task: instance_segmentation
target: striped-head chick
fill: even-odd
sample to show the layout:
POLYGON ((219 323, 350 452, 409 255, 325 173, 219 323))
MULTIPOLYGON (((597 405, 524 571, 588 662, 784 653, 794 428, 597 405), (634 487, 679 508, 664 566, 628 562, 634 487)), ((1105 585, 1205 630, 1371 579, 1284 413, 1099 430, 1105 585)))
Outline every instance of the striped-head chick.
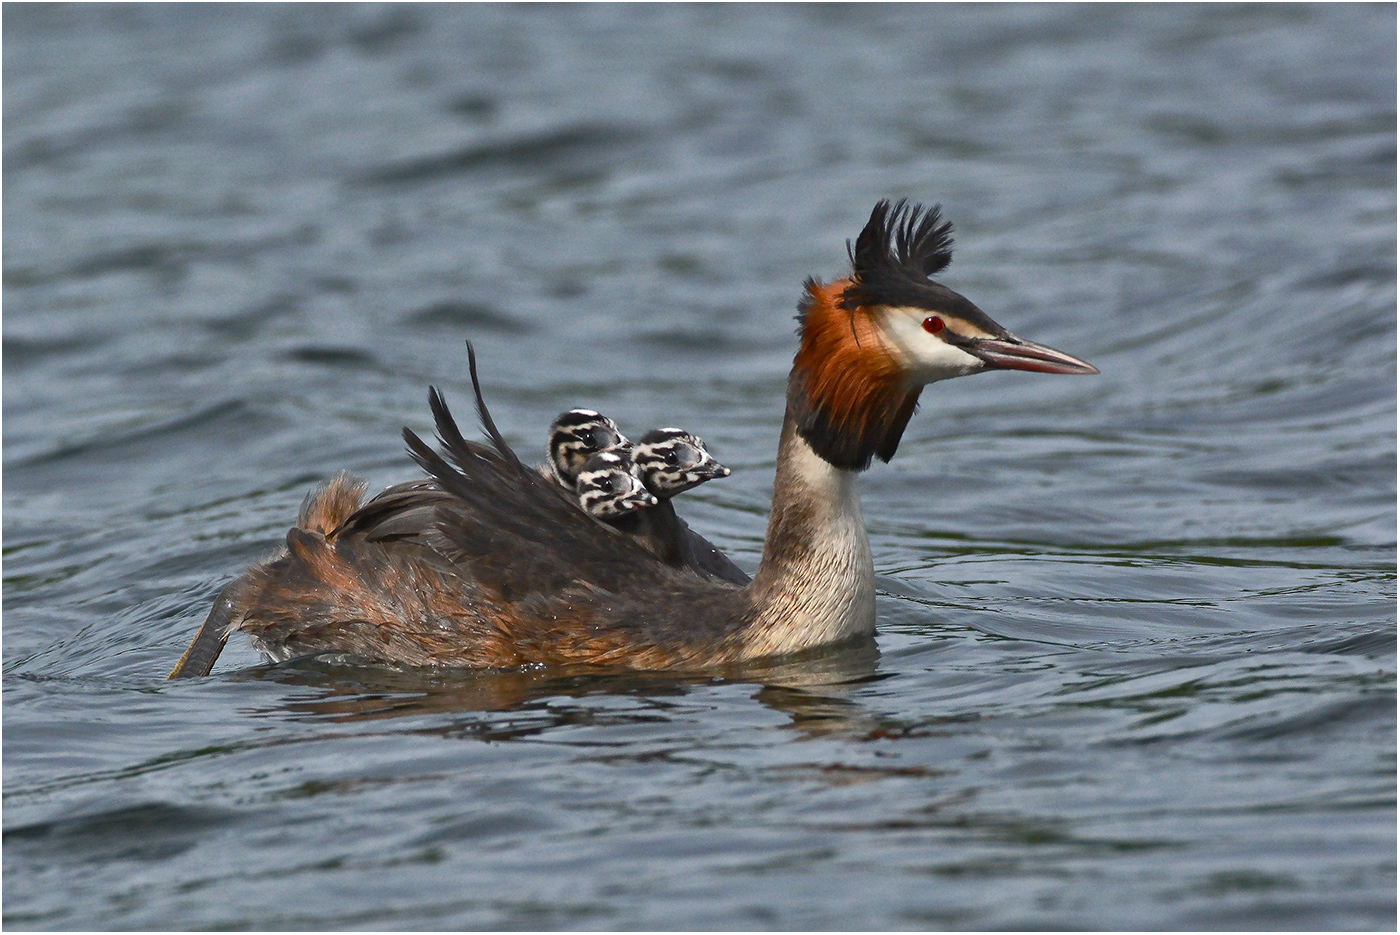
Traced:
POLYGON ((638 467, 627 451, 611 450, 595 454, 586 461, 578 472, 575 481, 575 489, 582 509, 598 519, 613 519, 640 509, 655 506, 658 501, 645 487, 638 467))
POLYGON ((598 452, 617 450, 629 451, 632 443, 623 435, 614 421, 593 410, 578 408, 560 414, 551 425, 547 451, 549 469, 557 481, 567 489, 574 490, 579 472, 587 461, 598 452))
POLYGON ((703 442, 699 437, 677 428, 663 428, 650 431, 638 442, 633 452, 633 458, 649 491, 659 498, 668 499, 709 480, 729 476, 731 471, 709 454, 703 442))

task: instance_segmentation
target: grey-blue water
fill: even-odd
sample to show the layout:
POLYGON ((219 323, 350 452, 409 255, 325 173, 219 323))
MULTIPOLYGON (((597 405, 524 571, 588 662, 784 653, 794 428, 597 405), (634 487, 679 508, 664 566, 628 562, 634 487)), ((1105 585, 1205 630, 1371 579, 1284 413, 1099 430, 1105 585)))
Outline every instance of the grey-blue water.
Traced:
POLYGON ((8 928, 1211 928, 1392 929, 1396 922, 1396 12, 1394 6, 30 7, 4 7, 4 922, 8 928), (398 430, 430 431, 426 386, 470 412, 464 338, 474 340, 494 417, 519 450, 538 455, 549 419, 576 404, 606 410, 632 434, 667 423, 694 429, 736 473, 681 500, 688 521, 751 569, 761 548, 797 300, 805 276, 834 278, 876 199, 941 200, 959 241, 946 281, 1016 333, 1092 360, 1102 377, 987 374, 929 387, 896 459, 865 474, 862 494, 881 587, 878 640, 712 679, 602 672, 413 673, 316 661, 269 667, 237 637, 208 679, 163 681, 224 583, 276 549, 308 488, 345 467, 381 486, 416 476, 398 430))

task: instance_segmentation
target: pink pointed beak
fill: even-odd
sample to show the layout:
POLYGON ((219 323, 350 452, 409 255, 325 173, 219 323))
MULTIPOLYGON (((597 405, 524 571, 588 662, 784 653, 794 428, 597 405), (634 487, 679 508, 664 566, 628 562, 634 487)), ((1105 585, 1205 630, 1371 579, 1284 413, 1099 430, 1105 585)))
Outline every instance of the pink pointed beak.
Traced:
POLYGON ((1099 374, 1099 370, 1089 363, 1054 349, 1017 338, 1009 333, 1005 339, 995 338, 977 339, 964 346, 965 351, 984 360, 988 369, 1011 369, 1056 374, 1099 374))

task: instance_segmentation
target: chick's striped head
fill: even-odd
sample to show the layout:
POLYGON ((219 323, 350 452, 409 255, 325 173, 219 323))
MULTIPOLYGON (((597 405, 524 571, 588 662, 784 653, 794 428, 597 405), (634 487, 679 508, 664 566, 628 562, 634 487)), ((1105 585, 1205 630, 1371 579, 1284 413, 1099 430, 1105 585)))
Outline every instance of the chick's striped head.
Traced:
POLYGON ((707 481, 728 476, 732 472, 712 456, 698 436, 677 428, 663 428, 650 431, 639 440, 633 452, 633 458, 649 491, 660 498, 667 499, 707 481))
POLYGON ((580 504, 586 512, 600 519, 610 519, 647 507, 655 506, 658 501, 646 488, 638 468, 628 452, 613 450, 595 454, 585 462, 577 475, 575 488, 580 504))
POLYGON ((551 425, 547 452, 550 469, 561 484, 570 489, 575 489, 579 472, 591 457, 601 452, 616 450, 629 450, 632 444, 621 432, 613 420, 591 409, 577 408, 560 414, 551 425))

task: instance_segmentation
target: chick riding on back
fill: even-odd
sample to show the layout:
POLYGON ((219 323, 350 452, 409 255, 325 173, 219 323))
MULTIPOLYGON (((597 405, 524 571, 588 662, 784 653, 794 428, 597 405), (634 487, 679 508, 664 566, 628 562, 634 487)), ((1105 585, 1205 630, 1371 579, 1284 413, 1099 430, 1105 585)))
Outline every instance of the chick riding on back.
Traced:
POLYGON ((669 502, 670 498, 709 480, 729 476, 730 470, 712 457, 699 437, 675 428, 652 430, 635 446, 623 436, 613 420, 591 409, 574 409, 561 414, 552 425, 547 445, 548 463, 540 471, 575 493, 584 460, 606 451, 628 452, 639 468, 647 489, 660 501, 621 512, 611 496, 600 499, 612 512, 605 516, 580 500, 586 511, 633 536, 659 559, 676 568, 688 568, 702 575, 744 585, 751 579, 714 545, 688 527, 669 502))
POLYGON ((613 420, 591 409, 577 408, 560 414, 551 425, 547 445, 547 463, 539 469, 565 489, 573 490, 579 472, 587 460, 598 453, 615 449, 630 450, 633 444, 623 435, 613 420))
POLYGON ((656 505, 658 499, 647 490, 637 466, 627 451, 609 450, 592 455, 580 468, 574 482, 580 505, 589 514, 605 521, 613 520, 656 505))
POLYGON ((614 522, 617 527, 634 535, 654 554, 673 567, 689 568, 703 575, 743 586, 751 578, 709 541, 691 529, 676 512, 670 499, 708 481, 729 476, 732 471, 712 457, 699 437, 678 428, 663 428, 650 431, 639 440, 632 453, 648 489, 659 501, 655 506, 629 515, 614 522))

